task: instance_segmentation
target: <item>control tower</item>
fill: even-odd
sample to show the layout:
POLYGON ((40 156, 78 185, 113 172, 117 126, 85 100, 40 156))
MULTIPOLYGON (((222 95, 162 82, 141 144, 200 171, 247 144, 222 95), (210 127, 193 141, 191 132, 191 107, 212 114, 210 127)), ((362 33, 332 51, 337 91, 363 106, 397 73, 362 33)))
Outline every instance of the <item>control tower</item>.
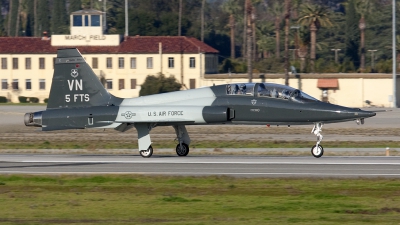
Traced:
POLYGON ((103 21, 104 12, 92 9, 87 9, 76 11, 71 13, 70 18, 70 35, 51 35, 51 45, 54 46, 118 46, 122 39, 122 35, 115 34, 113 35, 104 35, 104 26, 103 21))

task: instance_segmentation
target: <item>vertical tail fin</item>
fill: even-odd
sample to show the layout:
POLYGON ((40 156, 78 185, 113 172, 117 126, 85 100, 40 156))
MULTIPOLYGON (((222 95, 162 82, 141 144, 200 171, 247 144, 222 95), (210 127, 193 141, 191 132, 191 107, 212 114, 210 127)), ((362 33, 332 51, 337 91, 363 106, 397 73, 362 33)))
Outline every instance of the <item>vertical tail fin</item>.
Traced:
POLYGON ((119 105, 122 100, 111 95, 105 88, 77 49, 61 49, 57 51, 57 57, 55 61, 54 70, 51 89, 47 107, 48 109, 61 108, 81 107, 115 105, 119 105))

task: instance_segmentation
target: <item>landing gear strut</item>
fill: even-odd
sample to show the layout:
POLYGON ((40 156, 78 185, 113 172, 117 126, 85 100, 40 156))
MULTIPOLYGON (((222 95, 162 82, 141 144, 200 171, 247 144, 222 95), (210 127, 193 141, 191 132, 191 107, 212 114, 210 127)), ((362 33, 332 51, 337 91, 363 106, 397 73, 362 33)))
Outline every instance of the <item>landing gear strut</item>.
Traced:
POLYGON ((319 158, 322 156, 324 152, 323 148, 320 144, 321 140, 322 142, 323 136, 321 135, 323 124, 324 123, 315 123, 315 124, 311 132, 312 133, 314 133, 317 137, 317 141, 316 145, 315 145, 311 148, 311 152, 314 157, 319 158))

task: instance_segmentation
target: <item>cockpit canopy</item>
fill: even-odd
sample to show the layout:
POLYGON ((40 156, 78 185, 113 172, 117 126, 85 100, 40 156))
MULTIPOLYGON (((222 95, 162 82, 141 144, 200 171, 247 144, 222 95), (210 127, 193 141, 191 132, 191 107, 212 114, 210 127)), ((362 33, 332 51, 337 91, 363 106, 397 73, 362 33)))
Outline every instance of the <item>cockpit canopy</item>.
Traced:
POLYGON ((240 95, 260 97, 280 99, 286 100, 290 100, 303 103, 306 102, 314 102, 318 100, 303 92, 297 89, 287 86, 278 84, 270 83, 240 83, 236 84, 226 84, 226 95, 240 95))

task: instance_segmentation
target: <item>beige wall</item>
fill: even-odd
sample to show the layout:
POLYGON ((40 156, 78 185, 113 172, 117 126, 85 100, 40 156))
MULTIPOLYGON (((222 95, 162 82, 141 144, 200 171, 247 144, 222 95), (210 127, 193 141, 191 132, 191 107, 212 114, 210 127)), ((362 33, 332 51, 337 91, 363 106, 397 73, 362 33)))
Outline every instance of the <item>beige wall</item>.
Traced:
MULTIPOLYGON (((328 90, 328 94, 329 102, 340 105, 351 107, 364 107, 369 106, 364 102, 367 100, 371 101, 373 105, 380 107, 392 107, 392 102, 389 101, 389 96, 393 95, 393 86, 392 79, 388 78, 359 78, 353 79, 339 78, 339 88, 336 90, 328 90)), ((302 79, 301 82, 302 91, 318 99, 322 100, 322 90, 317 87, 318 78, 311 78, 309 79, 302 79)), ((243 78, 241 79, 207 79, 203 82, 204 86, 209 86, 230 83, 244 83, 248 80, 243 78)), ((265 82, 284 84, 284 78, 277 78, 275 79, 267 79, 265 82)), ((299 88, 298 79, 290 79, 289 85, 295 88, 299 88)), ((262 79, 253 79, 253 82, 262 82, 262 79)))
MULTIPOLYGON (((185 54, 182 56, 179 54, 93 54, 85 54, 84 58, 90 66, 93 66, 93 58, 98 58, 98 68, 92 70, 99 76, 102 74, 113 82, 113 89, 108 90, 114 95, 125 98, 136 97, 139 95, 140 86, 144 81, 147 75, 155 75, 161 72, 168 76, 173 75, 179 82, 183 74, 183 83, 187 86, 183 89, 190 88, 190 79, 195 79, 195 88, 199 87, 203 85, 200 79, 205 70, 205 54, 185 54), (130 64, 130 59, 136 56, 136 69, 131 69, 130 64), (147 57, 153 57, 153 68, 147 68, 147 57), (119 79, 124 79, 124 84, 125 88, 119 91, 119 79), (137 84, 136 89, 131 89, 131 79, 136 79, 137 84), (174 68, 169 68, 168 61, 170 57, 174 59, 174 68), (107 68, 107 58, 112 57, 112 68, 107 68), (119 59, 121 56, 124 60, 124 68, 119 68, 119 59), (192 56, 195 60, 195 68, 190 68, 190 59, 192 56), (181 67, 183 72, 181 74, 181 67)), ((53 59, 57 56, 54 54, 19 54, 15 55, 7 54, 0 54, 0 58, 7 58, 7 69, 0 69, 0 79, 7 79, 9 86, 8 90, 0 89, 0 96, 4 96, 8 98, 13 102, 18 102, 18 96, 38 97, 42 103, 46 97, 47 98, 50 91, 53 72, 53 59), (13 90, 11 85, 14 79, 18 79, 19 83, 19 90, 13 90), (25 79, 31 79, 32 85, 32 90, 26 90, 25 85, 25 79), (45 79, 46 85, 45 90, 39 90, 39 79, 45 79), (45 69, 39 69, 39 58, 45 58, 45 69), (31 69, 25 69, 25 58, 31 58, 31 69), (18 69, 13 69, 12 64, 12 58, 18 58, 18 69)))

